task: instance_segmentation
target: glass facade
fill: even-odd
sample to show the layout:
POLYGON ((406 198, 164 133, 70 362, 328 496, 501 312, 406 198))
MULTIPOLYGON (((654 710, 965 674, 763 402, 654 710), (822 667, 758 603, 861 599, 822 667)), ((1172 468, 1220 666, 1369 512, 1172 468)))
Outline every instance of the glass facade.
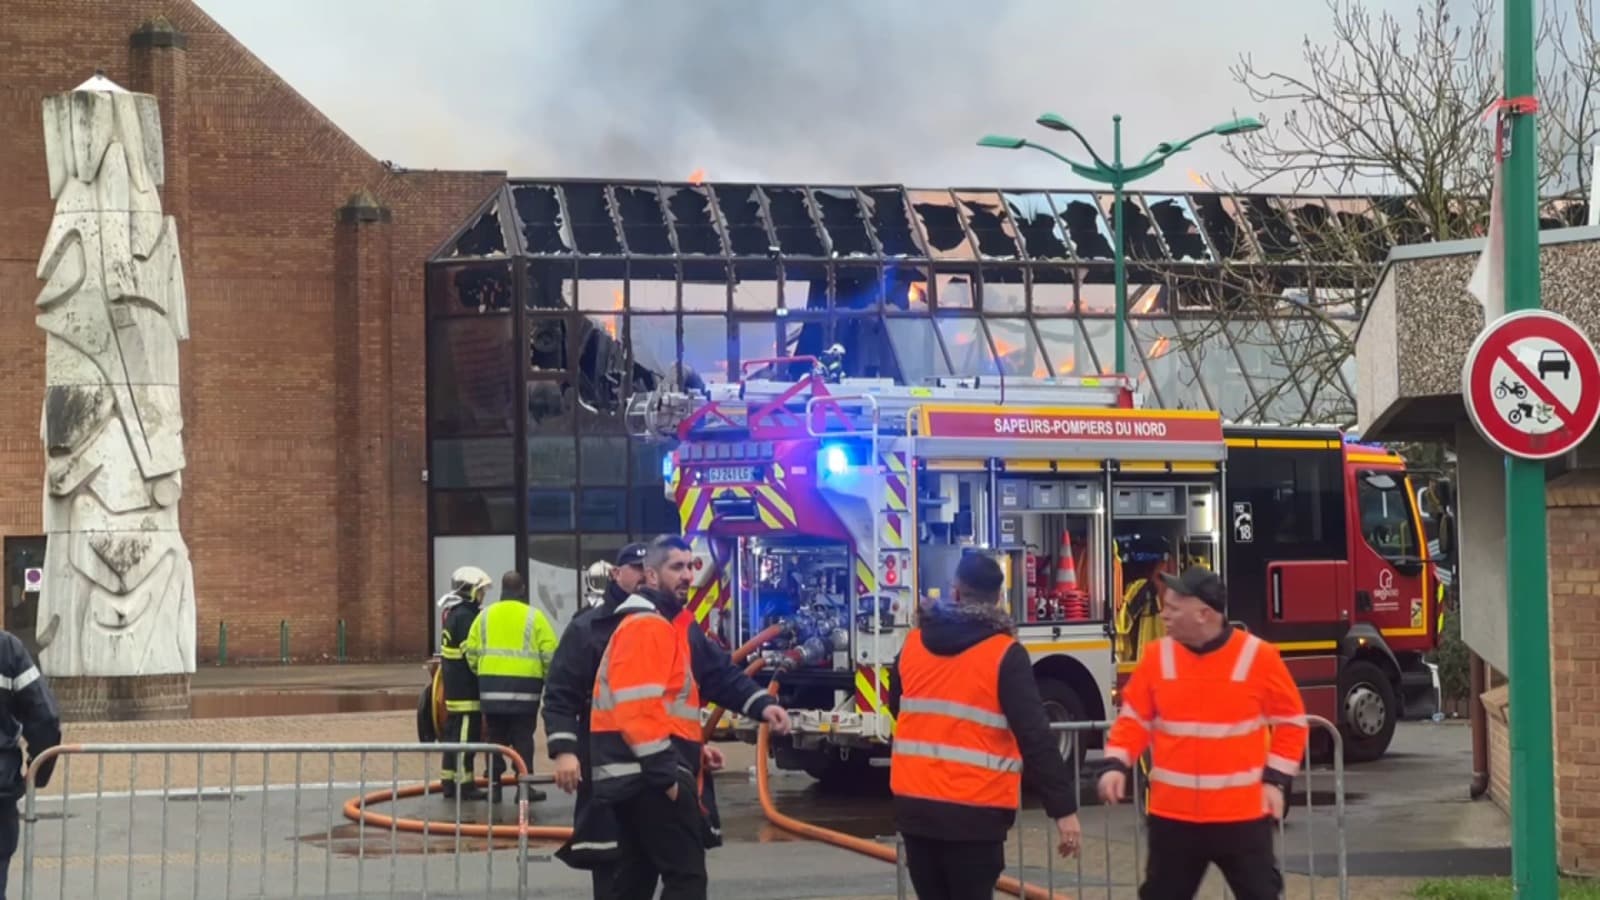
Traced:
MULTIPOLYGON (((577 601, 579 570, 633 540, 676 528, 676 517, 662 494, 661 448, 628 439, 623 414, 630 395, 659 385, 726 382, 776 356, 819 354, 834 342, 845 346, 847 374, 917 381, 947 375, 1071 376, 1111 371, 1115 357, 1112 206, 1110 194, 1064 191, 580 181, 511 181, 442 247, 427 266, 430 539, 434 542, 436 587, 449 577, 438 563, 461 558, 474 536, 512 545, 559 619, 568 618, 577 601)), ((1350 288, 1368 281, 1393 243, 1421 240, 1404 198, 1132 193, 1124 197, 1130 324, 1125 357, 1148 406, 1220 409, 1230 420, 1284 423, 1349 421, 1355 416, 1351 339, 1364 297, 1350 288)))

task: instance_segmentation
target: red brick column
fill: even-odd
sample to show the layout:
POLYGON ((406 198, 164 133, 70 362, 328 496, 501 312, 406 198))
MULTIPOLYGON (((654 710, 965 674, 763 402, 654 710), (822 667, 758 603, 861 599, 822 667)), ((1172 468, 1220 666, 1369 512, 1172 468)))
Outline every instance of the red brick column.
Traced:
MULTIPOLYGON (((391 213, 370 191, 362 190, 338 211, 335 270, 335 370, 337 383, 338 493, 336 501, 338 609, 347 624, 348 652, 354 658, 385 656, 398 652, 395 642, 395 585, 391 555, 392 506, 391 463, 393 374, 389 350, 394 280, 391 213)), ((329 653, 333 651, 333 634, 326 635, 329 653)))
POLYGON ((1600 470, 1579 470, 1551 481, 1547 493, 1549 532, 1552 632, 1551 649, 1554 707, 1559 866, 1569 874, 1600 875, 1600 470))

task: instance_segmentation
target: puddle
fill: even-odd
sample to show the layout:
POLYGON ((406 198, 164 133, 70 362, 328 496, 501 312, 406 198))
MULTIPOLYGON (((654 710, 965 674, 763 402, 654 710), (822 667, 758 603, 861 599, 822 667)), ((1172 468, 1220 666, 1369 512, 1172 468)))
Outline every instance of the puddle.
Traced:
POLYGON ((411 691, 328 691, 306 690, 258 691, 208 691, 192 693, 190 703, 191 718, 267 717, 387 711, 414 711, 417 706, 417 694, 411 691))

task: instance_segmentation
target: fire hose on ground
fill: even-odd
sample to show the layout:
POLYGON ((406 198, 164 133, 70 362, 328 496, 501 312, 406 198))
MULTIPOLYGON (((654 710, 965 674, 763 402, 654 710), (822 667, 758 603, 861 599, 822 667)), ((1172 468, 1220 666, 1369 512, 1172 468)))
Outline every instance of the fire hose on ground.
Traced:
MULTIPOLYGON (((536 826, 528 824, 527 799, 520 799, 516 824, 493 825, 442 820, 425 820, 387 815, 373 811, 370 807, 440 792, 441 780, 394 789, 384 789, 348 799, 342 808, 346 819, 375 828, 431 836, 518 840, 524 833, 529 840, 566 842, 572 835, 571 826, 536 826)), ((755 771, 758 797, 765 818, 774 826, 795 835, 828 844, 892 864, 898 863, 895 848, 796 819, 779 811, 772 796, 767 761, 770 751, 770 727, 762 722, 757 731, 755 771)), ((1028 900, 1055 900, 1058 896, 1045 889, 1004 875, 995 885, 999 891, 1028 900)), ((738 664, 783 629, 773 625, 733 652, 733 661, 738 664)), ((509 787, 527 778, 526 763, 513 752, 507 755, 517 773, 508 781, 501 781, 509 787)), ((703 726, 703 736, 709 740, 726 711, 719 707, 703 726)), ((765 661, 759 658, 745 668, 746 675, 754 675, 765 667, 765 661)), ((767 688, 776 697, 779 681, 775 675, 767 688)), ((477 779, 480 784, 487 785, 487 779, 477 779)))

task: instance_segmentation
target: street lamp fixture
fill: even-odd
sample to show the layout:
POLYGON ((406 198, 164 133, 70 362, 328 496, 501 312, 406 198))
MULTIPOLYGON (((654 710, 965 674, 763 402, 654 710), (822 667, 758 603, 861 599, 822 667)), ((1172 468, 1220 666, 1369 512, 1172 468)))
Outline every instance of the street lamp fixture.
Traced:
POLYGON ((1123 164, 1121 142, 1121 115, 1113 116, 1113 158, 1109 163, 1100 157, 1083 134, 1058 114, 1046 112, 1037 118, 1036 123, 1048 129, 1069 134, 1076 138, 1092 160, 1092 165, 1076 161, 1052 149, 1025 139, 991 134, 979 140, 978 146, 1013 150, 1027 148, 1042 152, 1068 165, 1079 177, 1111 185, 1114 194, 1115 352, 1115 370, 1117 375, 1126 375, 1127 296, 1123 202, 1124 186, 1160 170, 1168 158, 1187 149, 1196 141, 1212 135, 1225 137, 1257 131, 1265 127, 1258 119, 1251 117, 1236 118, 1219 124, 1179 142, 1161 142, 1137 163, 1130 166, 1123 164))

